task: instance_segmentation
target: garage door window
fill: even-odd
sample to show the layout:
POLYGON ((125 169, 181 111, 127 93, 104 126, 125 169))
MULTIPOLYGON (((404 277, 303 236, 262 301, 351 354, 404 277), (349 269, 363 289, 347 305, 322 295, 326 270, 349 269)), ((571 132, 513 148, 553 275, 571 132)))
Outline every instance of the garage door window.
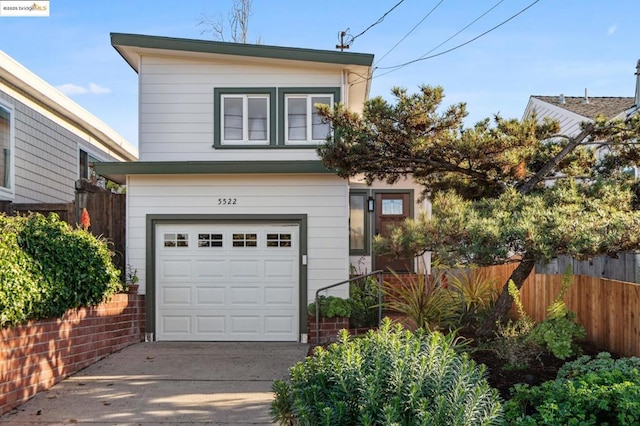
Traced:
POLYGON ((266 246, 270 248, 273 247, 292 247, 292 234, 283 234, 275 233, 273 234, 267 234, 267 239, 266 246))
POLYGON ((232 243, 233 247, 257 247, 257 233, 234 233, 232 237, 233 241, 232 243))
POLYGON ((198 236, 198 248, 209 248, 216 247, 220 248, 223 247, 223 234, 218 233, 214 234, 205 233, 205 234, 200 233, 198 236))
POLYGON ((185 248, 189 246, 189 235, 185 233, 164 233, 164 247, 172 247, 185 248))

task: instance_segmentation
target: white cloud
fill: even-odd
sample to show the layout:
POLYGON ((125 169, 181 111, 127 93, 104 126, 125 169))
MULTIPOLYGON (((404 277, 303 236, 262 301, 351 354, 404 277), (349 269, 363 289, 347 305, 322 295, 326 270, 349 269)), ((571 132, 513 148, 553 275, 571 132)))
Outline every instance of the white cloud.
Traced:
POLYGON ((608 35, 611 35, 616 32, 617 28, 617 24, 615 24, 610 27, 609 27, 608 31, 608 35))
POLYGON ((64 94, 70 96, 76 95, 93 94, 98 95, 111 93, 111 89, 104 87, 94 83, 91 83, 86 87, 81 86, 70 83, 57 86, 57 89, 61 91, 64 94))

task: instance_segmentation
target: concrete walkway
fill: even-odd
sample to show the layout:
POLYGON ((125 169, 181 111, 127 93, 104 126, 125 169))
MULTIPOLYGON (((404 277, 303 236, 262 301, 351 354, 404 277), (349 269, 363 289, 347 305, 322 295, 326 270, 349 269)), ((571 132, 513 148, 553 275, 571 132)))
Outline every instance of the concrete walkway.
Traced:
POLYGON ((271 386, 274 379, 287 379, 289 367, 306 357, 308 345, 292 343, 209 343, 156 342, 136 344, 110 356, 59 383, 48 391, 42 392, 12 412, 0 417, 0 424, 25 425, 55 425, 85 423, 93 425, 178 425, 187 424, 256 425, 271 424, 269 410, 272 399, 271 386))

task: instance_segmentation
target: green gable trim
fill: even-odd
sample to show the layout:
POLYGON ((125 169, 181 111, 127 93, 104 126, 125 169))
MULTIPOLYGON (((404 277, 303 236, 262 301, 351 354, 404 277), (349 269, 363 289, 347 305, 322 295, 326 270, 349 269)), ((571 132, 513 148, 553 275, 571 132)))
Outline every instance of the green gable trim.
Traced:
POLYGON ((264 148, 270 146, 274 146, 276 143, 276 88, 214 88, 214 147, 232 147, 236 148, 241 147, 249 147, 264 148), (253 145, 239 141, 237 145, 232 145, 228 144, 224 145, 221 143, 222 138, 221 95, 228 94, 240 94, 244 95, 261 94, 269 94, 269 145, 253 145))
POLYGON ((177 174, 333 174, 334 172, 325 168, 320 161, 206 161, 202 162, 188 161, 164 162, 97 162, 93 164, 98 175, 104 176, 117 182, 123 182, 126 175, 177 174))
POLYGON ((351 65, 372 66, 374 55, 370 54, 343 52, 275 46, 236 43, 156 36, 119 33, 111 33, 111 44, 116 48, 122 46, 190 52, 195 52, 276 59, 351 65))

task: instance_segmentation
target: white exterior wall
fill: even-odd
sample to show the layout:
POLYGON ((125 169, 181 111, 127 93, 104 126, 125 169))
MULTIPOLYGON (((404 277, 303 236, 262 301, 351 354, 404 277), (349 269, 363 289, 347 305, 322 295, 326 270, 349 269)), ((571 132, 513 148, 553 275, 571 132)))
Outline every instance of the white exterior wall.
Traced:
POLYGON ((588 118, 556 106, 535 98, 531 98, 527 106, 523 115, 523 119, 531 116, 535 113, 539 122, 542 123, 545 118, 557 120, 560 126, 560 134, 571 136, 577 135, 581 131, 580 127, 580 123, 586 121, 593 121, 588 118))
MULTIPOLYGON (((155 248, 146 246, 146 214, 245 214, 254 215, 277 214, 306 214, 308 219, 307 253, 308 257, 307 275, 308 301, 313 299, 316 289, 348 279, 349 274, 348 253, 348 187, 345 181, 333 175, 152 175, 133 175, 128 177, 127 211, 127 263, 138 270, 140 293, 146 293, 146 252, 155 248), (237 206, 217 206, 218 197, 237 198, 237 206)), ((345 286, 331 293, 343 297, 348 297, 348 288, 345 286)))
POLYGON ((307 68, 297 66, 269 66, 265 64, 228 62, 196 59, 142 56, 139 77, 139 141, 140 161, 190 161, 317 160, 316 150, 312 149, 214 149, 214 89, 233 87, 268 87, 272 88, 313 87, 341 87, 343 99, 346 91, 343 85, 341 72, 327 67, 307 68))

